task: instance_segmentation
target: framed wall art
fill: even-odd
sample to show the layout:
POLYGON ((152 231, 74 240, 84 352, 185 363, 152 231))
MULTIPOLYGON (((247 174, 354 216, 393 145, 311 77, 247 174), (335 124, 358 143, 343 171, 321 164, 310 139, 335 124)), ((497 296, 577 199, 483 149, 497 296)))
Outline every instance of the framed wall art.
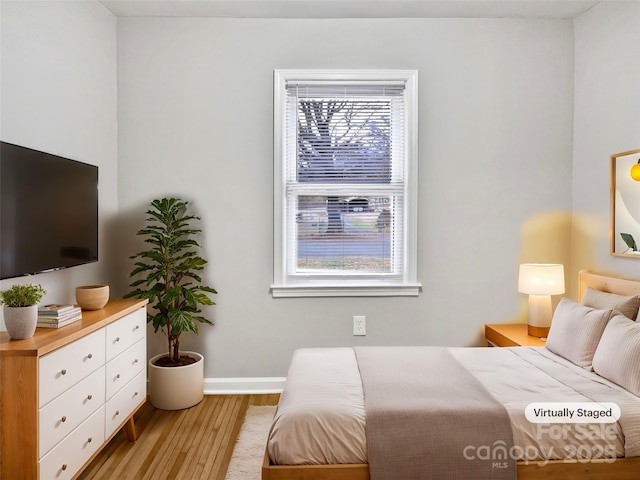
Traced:
POLYGON ((640 259, 640 149, 611 155, 611 228, 610 237, 611 255, 631 257, 640 259))

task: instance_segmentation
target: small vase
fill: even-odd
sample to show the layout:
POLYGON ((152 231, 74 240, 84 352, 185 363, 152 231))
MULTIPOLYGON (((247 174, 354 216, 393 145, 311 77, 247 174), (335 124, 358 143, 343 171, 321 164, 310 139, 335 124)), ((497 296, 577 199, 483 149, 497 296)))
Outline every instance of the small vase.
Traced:
POLYGON ((38 304, 36 305, 25 307, 11 307, 4 305, 4 321, 8 333, 13 340, 27 339, 34 335, 37 323, 38 304))

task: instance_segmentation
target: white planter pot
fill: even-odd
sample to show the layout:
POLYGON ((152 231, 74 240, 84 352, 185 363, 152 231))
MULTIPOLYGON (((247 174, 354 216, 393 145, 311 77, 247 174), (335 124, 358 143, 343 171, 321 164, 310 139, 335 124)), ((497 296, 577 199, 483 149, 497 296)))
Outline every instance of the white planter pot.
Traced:
POLYGON ((7 331, 13 340, 26 339, 32 337, 35 332, 37 321, 38 305, 36 305, 25 307, 11 307, 4 305, 4 320, 7 331))
POLYGON ((175 367, 165 367, 153 365, 155 360, 167 354, 162 354, 152 357, 149 361, 149 392, 151 404, 158 409, 167 410, 178 410, 188 408, 197 404, 203 399, 204 381, 204 363, 202 354, 194 352, 185 351, 180 353, 192 356, 199 360, 190 365, 175 367))

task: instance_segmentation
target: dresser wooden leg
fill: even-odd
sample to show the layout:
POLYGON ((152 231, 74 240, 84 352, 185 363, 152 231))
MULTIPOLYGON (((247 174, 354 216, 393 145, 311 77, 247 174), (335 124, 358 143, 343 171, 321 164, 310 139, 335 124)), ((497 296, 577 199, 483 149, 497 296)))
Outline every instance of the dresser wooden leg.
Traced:
POLYGON ((131 416, 124 425, 124 427, 125 433, 129 441, 134 442, 137 440, 138 436, 137 431, 135 425, 133 416, 131 416))

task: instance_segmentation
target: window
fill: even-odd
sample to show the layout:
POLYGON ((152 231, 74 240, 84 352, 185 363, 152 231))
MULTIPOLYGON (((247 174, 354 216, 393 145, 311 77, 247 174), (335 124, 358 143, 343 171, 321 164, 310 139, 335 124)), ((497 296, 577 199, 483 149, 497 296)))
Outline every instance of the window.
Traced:
POLYGON ((417 89, 417 71, 369 71, 277 70, 274 77, 274 271, 273 296, 332 296, 417 295, 421 286, 416 281, 417 89))

